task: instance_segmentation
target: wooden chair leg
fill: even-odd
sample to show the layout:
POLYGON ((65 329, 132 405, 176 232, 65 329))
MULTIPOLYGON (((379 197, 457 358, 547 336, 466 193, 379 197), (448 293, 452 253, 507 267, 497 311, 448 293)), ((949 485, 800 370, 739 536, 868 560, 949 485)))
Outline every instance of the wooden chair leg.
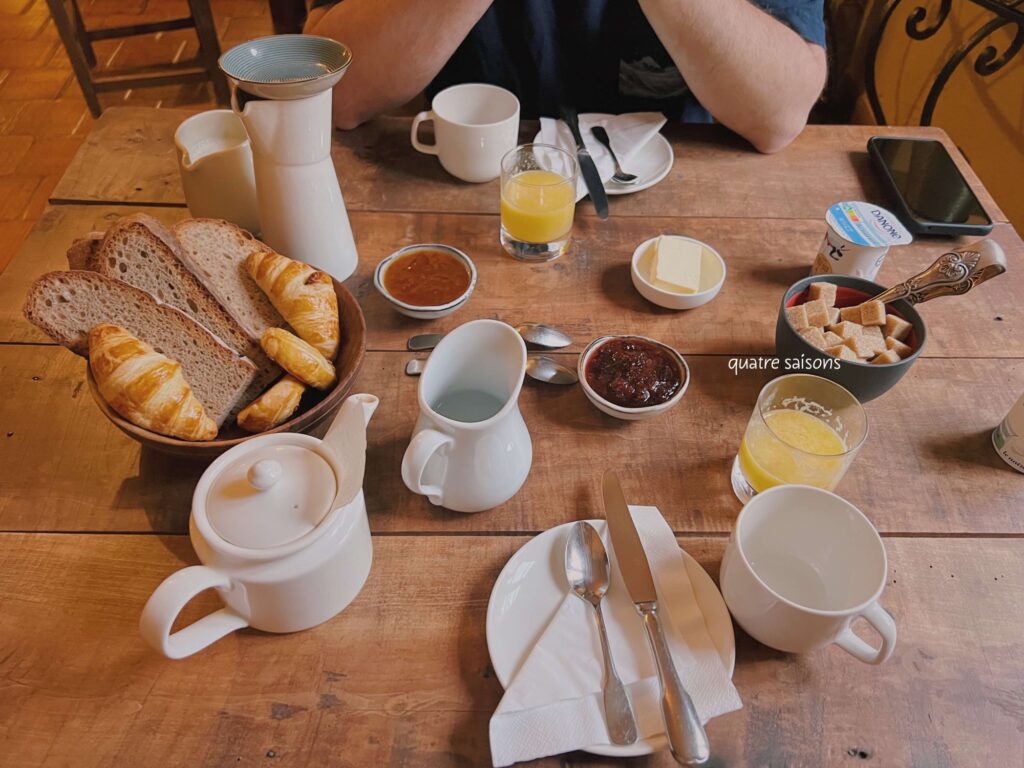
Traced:
POLYGON ((47 0, 51 14, 78 81, 85 100, 93 116, 98 117, 103 111, 93 84, 91 70, 87 57, 76 31, 75 23, 68 14, 64 0, 47 0))
POLYGON ((213 17, 210 9, 209 0, 189 0, 189 5, 199 41, 201 58, 208 73, 213 86, 216 98, 220 105, 225 106, 230 103, 230 93, 227 82, 217 63, 220 55, 220 47, 213 17))
POLYGON ((269 0, 270 11, 275 34, 284 34, 301 33, 307 14, 304 0, 269 0))
POLYGON ((72 9, 72 21, 75 27, 77 39, 80 41, 86 61, 90 67, 95 67, 97 62, 94 50, 91 42, 87 36, 85 27, 80 12, 78 4, 78 0, 68 0, 72 9))

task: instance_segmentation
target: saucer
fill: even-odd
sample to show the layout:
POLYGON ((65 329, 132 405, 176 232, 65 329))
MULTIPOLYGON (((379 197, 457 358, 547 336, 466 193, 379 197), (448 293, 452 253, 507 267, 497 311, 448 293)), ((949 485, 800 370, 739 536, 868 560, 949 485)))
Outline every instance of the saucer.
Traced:
MULTIPOLYGON (((507 562, 496 581, 489 600, 486 622, 486 635, 491 662, 501 686, 507 686, 540 638, 568 591, 564 567, 564 547, 572 522, 542 532, 522 546, 507 562)), ((704 615, 709 635, 731 677, 735 665, 735 641, 731 619, 724 601, 714 582, 695 559, 683 550, 683 557, 699 608, 704 615)), ((647 755, 668 747, 664 733, 626 746, 599 744, 588 747, 585 751, 603 756, 626 757, 647 755)), ((607 522, 597 519, 588 521, 603 535, 607 522)))
MULTIPOLYGON (((616 183, 610 179, 603 184, 608 195, 626 195, 652 187, 666 177, 674 164, 674 153, 668 140, 659 132, 631 158, 625 170, 638 176, 636 183, 629 185, 623 185, 616 183)), ((579 118, 606 118, 612 115, 600 113, 589 113, 579 118)))

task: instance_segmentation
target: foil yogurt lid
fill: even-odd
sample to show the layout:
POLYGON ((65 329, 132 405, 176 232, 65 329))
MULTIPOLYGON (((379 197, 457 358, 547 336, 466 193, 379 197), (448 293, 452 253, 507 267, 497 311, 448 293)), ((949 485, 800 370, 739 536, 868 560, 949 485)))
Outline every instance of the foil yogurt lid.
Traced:
POLYGON ((833 230, 853 244, 866 247, 886 247, 909 244, 913 239, 911 234, 893 213, 876 205, 860 201, 838 202, 830 207, 826 215, 826 221, 833 230))

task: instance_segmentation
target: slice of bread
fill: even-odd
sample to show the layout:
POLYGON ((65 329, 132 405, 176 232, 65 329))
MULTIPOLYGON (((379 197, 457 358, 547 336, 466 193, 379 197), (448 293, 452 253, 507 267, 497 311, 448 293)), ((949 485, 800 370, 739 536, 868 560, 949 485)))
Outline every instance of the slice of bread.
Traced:
POLYGON ((157 220, 144 214, 135 214, 120 219, 108 230, 96 255, 91 261, 99 274, 124 282, 149 293, 159 300, 184 312, 209 330, 229 347, 253 361, 260 373, 259 381, 263 389, 283 373, 260 349, 258 338, 250 335, 232 315, 227 306, 219 301, 185 263, 183 249, 172 234, 157 220))
POLYGON ((82 271, 49 272, 35 281, 29 290, 24 308, 25 317, 56 341, 82 356, 88 356, 88 331, 99 323, 112 323, 125 328, 160 352, 181 363, 186 378, 209 415, 220 426, 252 399, 258 372, 252 362, 238 355, 206 329, 184 313, 158 301, 148 293, 121 282, 93 272, 82 271))
POLYGON ((172 232, 183 248, 182 258, 191 271, 200 278, 222 305, 230 307, 234 316, 253 338, 260 339, 265 330, 272 327, 287 327, 286 323, 267 297, 250 277, 245 268, 245 259, 251 252, 267 252, 272 250, 248 232, 225 220, 197 218, 183 220, 172 226, 172 232))
POLYGON ((91 232, 84 238, 76 239, 68 250, 66 256, 70 270, 86 270, 95 271, 96 267, 95 259, 104 236, 104 232, 91 232))

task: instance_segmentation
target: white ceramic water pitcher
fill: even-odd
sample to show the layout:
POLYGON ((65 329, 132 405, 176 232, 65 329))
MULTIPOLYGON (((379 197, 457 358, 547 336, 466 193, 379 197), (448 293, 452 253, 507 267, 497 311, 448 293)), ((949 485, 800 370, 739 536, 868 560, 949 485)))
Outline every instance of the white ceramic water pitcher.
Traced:
POLYGON ((411 491, 427 496, 430 502, 458 512, 475 512, 493 508, 513 497, 526 480, 532 464, 532 442, 518 405, 527 359, 526 345, 517 330, 502 322, 486 319, 467 322, 444 336, 430 356, 418 387, 420 415, 402 462, 402 479, 411 491))
POLYGON ((357 251, 331 154, 332 128, 332 88, 340 79, 352 58, 347 48, 337 41, 308 35, 280 35, 254 40, 227 51, 219 62, 232 84, 232 109, 241 117, 251 142, 263 240, 277 251, 311 265, 341 281, 352 275, 358 264, 357 251))
POLYGON ((194 493, 189 536, 202 565, 186 567, 169 576, 151 595, 139 620, 142 638, 167 657, 179 659, 193 654, 233 631, 248 626, 267 632, 285 633, 308 629, 337 615, 358 595, 369 573, 372 557, 372 546, 362 488, 366 449, 366 427, 379 401, 374 395, 359 394, 348 397, 322 441, 305 434, 283 433, 255 437, 236 446, 214 461, 202 476, 194 493), (180 612, 196 595, 212 587, 226 606, 173 633, 172 627, 180 612))

